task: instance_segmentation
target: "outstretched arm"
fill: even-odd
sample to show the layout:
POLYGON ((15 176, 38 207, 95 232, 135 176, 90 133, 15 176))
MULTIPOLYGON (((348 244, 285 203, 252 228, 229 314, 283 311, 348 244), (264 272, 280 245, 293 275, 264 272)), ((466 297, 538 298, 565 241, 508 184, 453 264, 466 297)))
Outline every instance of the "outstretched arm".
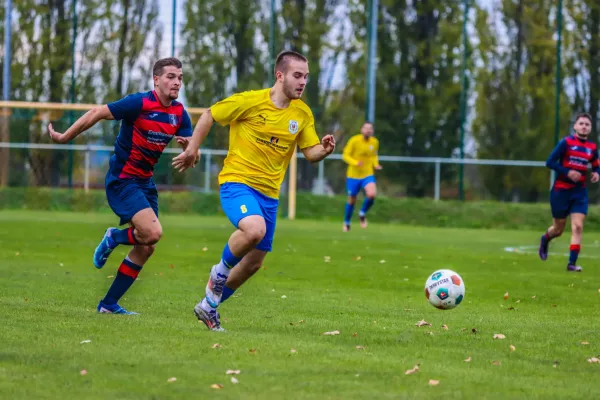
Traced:
POLYGON ((68 143, 80 134, 93 126, 102 119, 111 120, 115 120, 107 105, 103 105, 92 109, 87 112, 81 117, 70 127, 63 133, 56 132, 53 128, 51 122, 48 127, 50 139, 56 143, 68 143))
POLYGON ((214 119, 211 113, 210 108, 202 114, 195 127, 192 136, 183 152, 174 158, 173 159, 172 166, 182 173, 186 168, 194 167, 199 159, 198 152, 200 146, 207 136, 214 122, 214 119))
POLYGON ((322 160, 334 151, 335 147, 335 139, 333 135, 327 135, 322 138, 321 143, 313 146, 301 149, 302 152, 307 160, 312 163, 318 162, 322 160))

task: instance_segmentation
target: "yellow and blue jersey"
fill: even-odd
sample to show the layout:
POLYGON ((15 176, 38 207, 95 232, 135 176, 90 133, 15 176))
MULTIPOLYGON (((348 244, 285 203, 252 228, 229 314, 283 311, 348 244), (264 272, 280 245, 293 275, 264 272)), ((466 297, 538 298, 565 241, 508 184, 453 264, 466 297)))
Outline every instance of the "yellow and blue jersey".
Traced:
POLYGON ((281 110, 275 106, 270 98, 270 88, 260 90, 238 93, 218 102, 210 108, 214 120, 222 126, 230 125, 230 136, 228 154, 224 162, 224 166, 219 176, 219 185, 229 182, 243 183, 272 198, 278 198, 281 185, 296 145, 303 149, 319 144, 320 140, 316 132, 313 114, 308 106, 301 100, 292 100, 287 108, 281 110))
POLYGON ((378 155, 379 147, 379 141, 375 137, 371 136, 366 139, 362 134, 358 134, 351 137, 344 148, 343 153, 343 160, 348 164, 347 173, 347 178, 360 179, 374 175, 374 167, 379 165, 378 155), (358 166, 361 161, 362 165, 358 166))

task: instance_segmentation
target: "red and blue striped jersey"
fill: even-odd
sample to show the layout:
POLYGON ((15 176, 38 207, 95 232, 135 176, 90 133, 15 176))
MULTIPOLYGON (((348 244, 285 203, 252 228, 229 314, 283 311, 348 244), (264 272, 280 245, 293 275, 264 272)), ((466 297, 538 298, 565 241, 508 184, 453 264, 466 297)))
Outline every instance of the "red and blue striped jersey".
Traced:
POLYGON ((593 172, 600 172, 600 161, 598 157, 598 150, 596 144, 587 140, 583 140, 573 135, 571 135, 561 140, 552 152, 546 162, 547 167, 557 172, 557 177, 553 186, 554 189, 571 189, 577 187, 585 187, 586 177, 588 169, 588 164, 591 163, 593 172), (574 170, 581 173, 581 179, 577 182, 572 181, 568 176, 569 170, 574 170))
POLYGON ((176 101, 172 101, 170 106, 166 107, 161 104, 155 91, 148 91, 129 95, 115 102, 107 104, 109 109, 116 120, 121 120, 120 131, 115 142, 115 153, 112 157, 110 171, 112 175, 118 178, 135 178, 148 179, 152 177, 154 166, 174 136, 190 137, 192 133, 191 119, 182 104, 176 101))

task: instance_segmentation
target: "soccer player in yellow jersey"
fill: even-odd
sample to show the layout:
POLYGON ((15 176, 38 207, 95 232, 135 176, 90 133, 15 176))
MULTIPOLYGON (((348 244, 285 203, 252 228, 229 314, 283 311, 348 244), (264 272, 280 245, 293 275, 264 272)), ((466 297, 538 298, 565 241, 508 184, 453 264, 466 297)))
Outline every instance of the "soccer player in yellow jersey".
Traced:
POLYGON ((313 115, 310 109, 300 98, 306 85, 309 72, 307 59, 301 54, 286 50, 278 55, 275 65, 275 82, 273 87, 261 90, 238 93, 216 103, 200 117, 187 148, 183 153, 173 159, 173 166, 181 172, 193 166, 200 146, 214 122, 231 127, 228 153, 219 177, 221 205, 229 220, 237 229, 230 237, 224 248, 220 262, 212 267, 203 300, 195 306, 194 313, 212 331, 222 331, 217 307, 260 268, 267 253, 271 251, 276 223, 280 187, 296 145, 310 162, 319 162, 335 150, 335 141, 333 135, 326 135, 320 141, 317 135, 313 115))
POLYGON ((346 232, 350 230, 352 216, 357 195, 363 189, 366 197, 359 213, 360 224, 362 228, 367 228, 366 214, 373 204, 376 196, 376 182, 374 174, 374 170, 381 170, 382 168, 378 159, 379 141, 373 136, 374 130, 374 125, 370 122, 365 122, 361 128, 361 134, 355 135, 349 139, 343 151, 343 160, 348 164, 346 185, 347 189, 348 199, 345 209, 345 213, 343 231, 346 232))

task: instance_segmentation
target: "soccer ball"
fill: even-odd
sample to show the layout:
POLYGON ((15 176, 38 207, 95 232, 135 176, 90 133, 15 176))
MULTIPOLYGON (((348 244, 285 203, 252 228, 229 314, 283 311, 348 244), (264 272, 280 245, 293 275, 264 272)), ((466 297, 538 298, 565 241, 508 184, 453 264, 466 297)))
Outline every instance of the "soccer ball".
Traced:
POLYGON ((425 286, 425 294, 430 304, 439 309, 447 310, 448 309, 452 309, 459 305, 463 300, 465 295, 465 287, 463 279, 454 271, 446 269, 441 269, 434 272, 427 280, 425 286))

